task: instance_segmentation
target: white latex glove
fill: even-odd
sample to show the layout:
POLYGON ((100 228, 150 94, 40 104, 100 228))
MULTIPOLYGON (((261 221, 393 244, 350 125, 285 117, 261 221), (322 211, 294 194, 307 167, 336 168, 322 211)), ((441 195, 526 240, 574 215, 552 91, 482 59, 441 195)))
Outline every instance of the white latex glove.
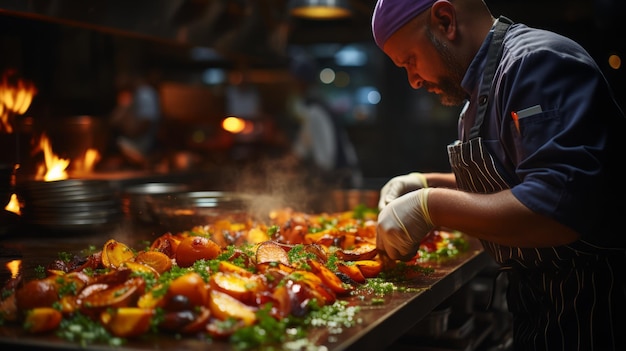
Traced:
POLYGON ((389 258, 398 260, 407 261, 414 257, 422 240, 434 227, 430 217, 427 205, 428 195, 430 188, 424 188, 403 195, 388 204, 379 214, 378 218, 376 244, 379 251, 384 251, 389 258))
POLYGON ((388 203, 401 196, 409 192, 423 188, 428 188, 426 178, 422 173, 414 172, 405 175, 397 176, 389 180, 382 188, 380 192, 379 202, 378 204, 379 210, 382 210, 388 203))

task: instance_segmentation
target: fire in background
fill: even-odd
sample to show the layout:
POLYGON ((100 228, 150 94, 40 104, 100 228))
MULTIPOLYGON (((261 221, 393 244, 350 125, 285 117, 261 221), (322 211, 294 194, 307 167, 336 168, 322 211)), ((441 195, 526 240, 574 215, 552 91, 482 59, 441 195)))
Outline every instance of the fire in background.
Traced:
POLYGON ((2 80, 0 84, 0 133, 12 134, 14 132, 15 116, 22 115, 28 110, 33 98, 37 91, 34 85, 30 82, 20 79, 15 70, 7 70, 2 76, 2 80))

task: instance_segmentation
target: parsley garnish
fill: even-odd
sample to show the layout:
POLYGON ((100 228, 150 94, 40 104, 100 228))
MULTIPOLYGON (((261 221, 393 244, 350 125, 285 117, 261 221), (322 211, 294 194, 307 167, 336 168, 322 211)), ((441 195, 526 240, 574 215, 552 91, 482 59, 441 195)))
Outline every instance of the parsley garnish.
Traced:
POLYGON ((77 342, 84 347, 90 344, 97 343, 105 343, 111 346, 119 346, 123 344, 123 339, 110 335, 102 325, 95 321, 80 313, 76 313, 71 318, 63 319, 56 334, 61 338, 68 341, 77 342))

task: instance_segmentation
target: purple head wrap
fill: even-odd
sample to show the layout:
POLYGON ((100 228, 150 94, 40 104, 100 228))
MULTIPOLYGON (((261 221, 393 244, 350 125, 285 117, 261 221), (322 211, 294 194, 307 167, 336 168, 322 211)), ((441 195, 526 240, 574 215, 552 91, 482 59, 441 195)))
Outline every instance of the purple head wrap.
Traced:
POLYGON ((427 9, 431 7, 436 0, 378 0, 375 6, 372 18, 372 30, 375 42, 382 49, 386 41, 399 29, 413 18, 427 9))

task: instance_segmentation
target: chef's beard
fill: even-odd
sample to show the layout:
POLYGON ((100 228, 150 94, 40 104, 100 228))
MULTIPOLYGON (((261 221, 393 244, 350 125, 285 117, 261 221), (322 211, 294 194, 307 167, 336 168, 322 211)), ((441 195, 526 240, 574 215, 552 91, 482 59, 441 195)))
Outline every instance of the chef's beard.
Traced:
POLYGON ((449 73, 448 75, 439 77, 439 82, 435 84, 428 82, 424 82, 423 87, 429 89, 427 88, 435 87, 442 91, 440 98, 442 105, 449 106, 459 106, 463 104, 467 98, 467 92, 461 87, 461 83, 464 73, 456 62, 459 61, 447 46, 446 44, 439 40, 434 36, 429 27, 425 30, 427 36, 439 53, 442 60, 449 73))

